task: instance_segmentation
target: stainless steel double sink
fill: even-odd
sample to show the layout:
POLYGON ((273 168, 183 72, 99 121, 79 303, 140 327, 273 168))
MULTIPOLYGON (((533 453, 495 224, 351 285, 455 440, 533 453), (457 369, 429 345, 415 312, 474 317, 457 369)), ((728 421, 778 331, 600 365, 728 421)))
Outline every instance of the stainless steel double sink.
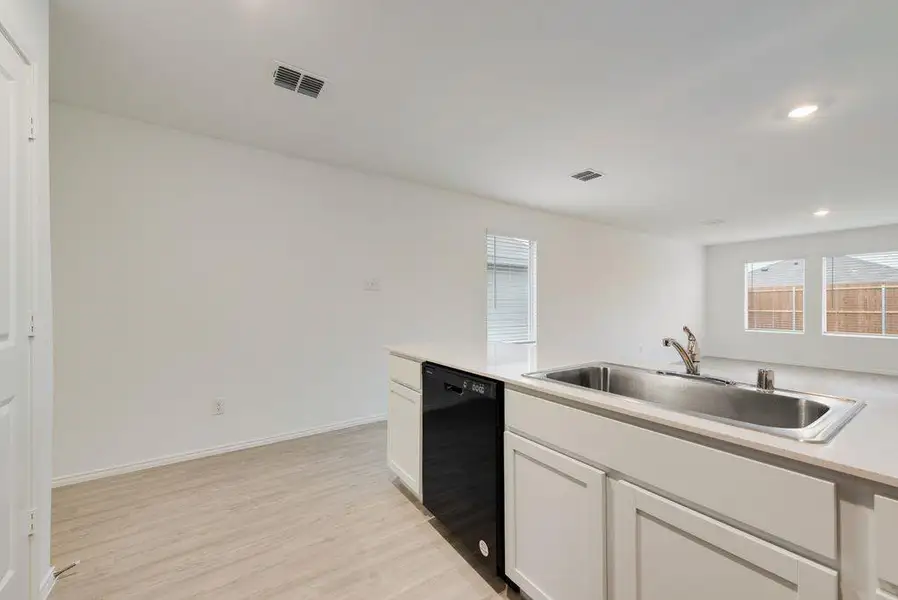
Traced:
POLYGON ((800 441, 821 443, 828 442, 864 405, 863 401, 809 393, 784 390, 765 391, 752 386, 723 379, 645 369, 611 363, 598 362, 526 374, 527 377, 609 393, 668 409, 800 441))

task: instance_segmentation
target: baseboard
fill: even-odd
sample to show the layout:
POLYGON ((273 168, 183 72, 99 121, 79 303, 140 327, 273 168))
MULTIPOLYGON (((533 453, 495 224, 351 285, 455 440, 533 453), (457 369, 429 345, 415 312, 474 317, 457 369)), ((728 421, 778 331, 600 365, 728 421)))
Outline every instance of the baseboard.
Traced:
POLYGON ((56 488, 161 466, 203 458, 227 453, 339 430, 386 420, 386 415, 380 414, 330 424, 271 436, 182 453, 169 455, 153 459, 54 478, 51 487, 56 488))
POLYGON ((48 571, 42 581, 38 592, 40 600, 46 600, 50 595, 55 585, 57 580, 54 574, 55 572, 55 567, 51 565, 48 571))

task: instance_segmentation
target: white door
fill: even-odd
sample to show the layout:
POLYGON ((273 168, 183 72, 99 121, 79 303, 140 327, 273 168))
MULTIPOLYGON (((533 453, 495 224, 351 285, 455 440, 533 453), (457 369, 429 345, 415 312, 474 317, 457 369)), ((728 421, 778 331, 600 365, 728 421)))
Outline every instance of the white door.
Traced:
POLYGON ((605 475, 597 469, 506 431, 505 435, 505 491, 506 573, 532 600, 602 600, 605 596, 605 475))
POLYGON ((421 479, 422 459, 422 399, 421 394, 395 382, 391 382, 388 405, 388 457, 389 467, 404 485, 420 500, 422 499, 421 479))
POLYGON ((612 520, 610 536, 613 540, 611 575, 615 600, 812 600, 839 600, 838 577, 836 572, 671 501, 624 482, 614 481, 611 487, 612 520))
POLYGON ((0 600, 22 600, 28 597, 28 563, 29 547, 26 515, 28 494, 30 410, 28 387, 30 353, 27 324, 28 314, 27 276, 29 234, 28 227, 28 144, 30 111, 27 104, 30 70, 0 32, 0 600))

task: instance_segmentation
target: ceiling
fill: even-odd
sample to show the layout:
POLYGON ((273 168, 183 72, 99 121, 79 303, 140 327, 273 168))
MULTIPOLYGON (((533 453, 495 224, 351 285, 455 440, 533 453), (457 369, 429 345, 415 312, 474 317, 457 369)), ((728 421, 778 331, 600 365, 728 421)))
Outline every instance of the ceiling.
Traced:
POLYGON ((740 2, 708 0, 310 0, 53 0, 51 26, 51 94, 55 100, 281 152, 626 227, 714 243, 898 222, 898 3, 893 0, 744 0, 740 2), (328 81, 317 101, 272 85, 275 59, 312 72, 328 81), (785 118, 792 106, 809 102, 822 106, 817 115, 800 122, 785 118), (585 184, 569 176, 589 167, 606 175, 585 184), (821 206, 832 210, 824 219, 811 214, 821 206))

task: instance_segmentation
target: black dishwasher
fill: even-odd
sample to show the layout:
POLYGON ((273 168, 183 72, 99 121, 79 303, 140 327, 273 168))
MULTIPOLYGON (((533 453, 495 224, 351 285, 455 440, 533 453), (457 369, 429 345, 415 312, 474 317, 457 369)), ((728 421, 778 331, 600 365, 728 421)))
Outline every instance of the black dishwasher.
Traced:
POLYGON ((504 577, 504 523, 503 468, 504 390, 501 382, 473 375, 431 363, 423 363, 423 427, 422 488, 424 505, 464 547, 475 561, 490 572, 504 577))

